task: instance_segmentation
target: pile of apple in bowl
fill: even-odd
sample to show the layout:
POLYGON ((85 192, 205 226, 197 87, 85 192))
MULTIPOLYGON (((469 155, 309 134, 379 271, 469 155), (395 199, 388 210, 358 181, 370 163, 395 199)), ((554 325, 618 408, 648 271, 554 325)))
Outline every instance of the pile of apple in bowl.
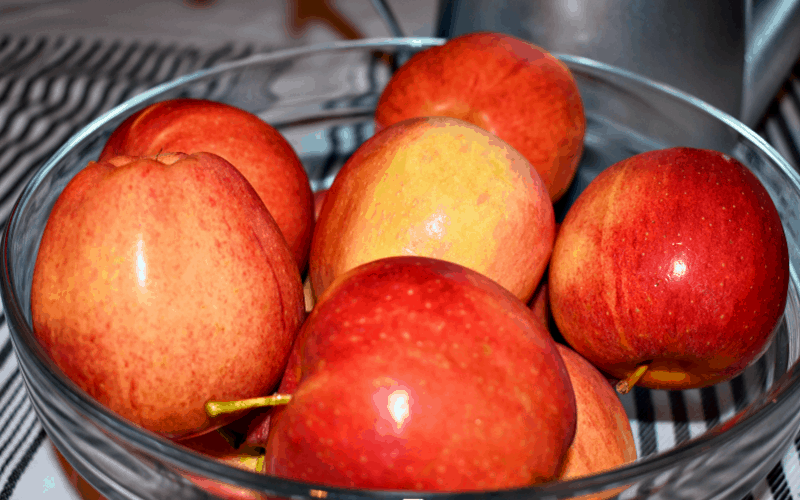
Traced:
POLYGON ((551 54, 511 37, 477 34, 451 40, 411 39, 361 41, 261 55, 191 75, 144 93, 94 121, 62 148, 26 186, 3 236, 3 302, 29 394, 48 435, 74 468, 108 498, 431 498, 578 498, 716 498, 744 496, 781 458, 800 425, 797 279, 800 178, 762 139, 737 121, 690 96, 594 61, 551 54), (642 428, 666 424, 683 429, 685 439, 655 446, 642 440, 642 428), (710 406, 720 417, 707 429, 695 425, 710 406), (397 69, 385 62, 410 51, 417 53, 397 69), (656 411, 661 400, 672 412, 656 411))

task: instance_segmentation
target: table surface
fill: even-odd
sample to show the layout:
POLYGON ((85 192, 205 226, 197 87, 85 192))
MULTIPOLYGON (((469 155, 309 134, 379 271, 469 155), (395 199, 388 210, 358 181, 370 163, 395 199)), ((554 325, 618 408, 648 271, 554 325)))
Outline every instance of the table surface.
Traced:
MULTIPOLYGON (((341 39, 341 34, 320 23, 310 25, 306 31, 292 35, 286 27, 287 5, 280 1, 223 0, 204 2, 186 0, 109 2, 102 0, 45 0, 28 2, 0 0, 0 225, 4 226, 10 209, 30 176, 68 137, 93 118, 128 97, 175 76, 259 51, 341 39)), ((80 498, 59 466, 52 448, 28 401, 9 338, 4 316, 0 318, 0 500, 43 498, 63 500, 80 498)), ((756 130, 797 168, 800 163, 800 72, 798 64, 756 130)), ((800 500, 800 435, 794 446, 747 498, 754 500, 800 500)), ((388 1, 407 36, 431 36, 436 26, 437 3, 425 0, 388 1)), ((389 36, 389 31, 369 0, 338 0, 334 4, 363 37, 389 36)), ((668 431, 656 430, 656 448, 675 441, 668 431)), ((641 436, 637 436, 637 445, 641 447, 641 436)))

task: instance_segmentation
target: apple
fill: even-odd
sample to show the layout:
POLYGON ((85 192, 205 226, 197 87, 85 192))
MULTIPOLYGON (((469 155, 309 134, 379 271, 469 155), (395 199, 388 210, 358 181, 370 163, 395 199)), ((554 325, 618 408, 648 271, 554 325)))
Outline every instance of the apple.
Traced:
MULTIPOLYGON (((245 423, 243 431, 245 442, 251 446, 264 446, 267 441, 269 434, 270 425, 274 416, 283 410, 283 404, 252 402, 254 403, 246 417, 238 419, 233 425, 243 422, 245 423)), ((310 328, 302 328, 296 337, 291 351, 278 390, 268 398, 280 397, 286 399, 285 405, 291 401, 291 397, 297 389, 303 373, 303 353, 306 337, 311 334, 310 328)), ((235 411, 236 407, 240 405, 242 401, 235 401, 230 404, 223 402, 223 407, 225 412, 235 411)), ((307 305, 307 311, 313 312, 313 305, 310 310, 307 305)))
MULTIPOLYGON (((236 447, 221 429, 188 439, 179 441, 176 443, 191 450, 228 465, 244 470, 261 473, 263 468, 263 449, 243 444, 236 447)), ((230 485, 223 482, 189 473, 182 474, 204 490, 220 498, 231 500, 254 500, 267 498, 267 496, 247 488, 230 485)))
POLYGON ((259 459, 263 457, 263 450, 245 443, 240 444, 233 442, 234 438, 226 433, 224 427, 214 431, 190 438, 176 441, 176 444, 224 463, 244 470, 259 471, 259 459))
POLYGON ((180 152, 184 153, 209 152, 223 157, 235 166, 252 185, 279 226, 301 270, 305 268, 313 229, 314 213, 313 197, 307 174, 292 147, 278 131, 255 115, 237 107, 214 101, 180 98, 155 103, 131 115, 111 134, 100 155, 99 162, 118 155, 141 156, 157 155, 167 152, 180 152))
POLYGON ((737 160, 716 151, 687 148, 670 148, 635 155, 604 170, 575 201, 560 227, 549 269, 550 305, 556 324, 567 342, 594 365, 620 381, 621 392, 636 383, 652 389, 691 389, 718 383, 738 374, 765 350, 786 304, 789 276, 787 243, 778 213, 762 183, 737 160))
MULTIPOLYGON (((559 475, 559 479, 566 480, 601 472, 621 466, 636 459, 637 455, 633 434, 625 409, 614 390, 615 383, 610 382, 600 371, 579 354, 565 345, 557 343, 557 347, 567 369, 576 400, 577 414, 576 432, 559 475)), ((546 328, 551 328, 548 295, 548 282, 543 278, 531 302, 530 307, 534 317, 546 328)), ((591 498, 608 498, 620 492, 615 490, 613 494, 609 492, 591 498)), ((555 336, 559 333, 550 331, 555 336)))
POLYGON ((369 262, 343 275, 321 297, 298 335, 287 370, 297 381, 289 403, 272 413, 266 445, 266 473, 331 486, 390 489, 464 491, 520 487, 555 478, 575 430, 575 403, 566 368, 548 332, 537 323, 523 302, 486 277, 457 264, 420 256, 399 256, 369 262))
POLYGON ((506 34, 482 32, 463 35, 449 40, 442 46, 432 47, 417 53, 395 72, 380 97, 375 112, 377 130, 412 117, 431 116, 447 116, 465 120, 496 134, 526 157, 541 176, 553 201, 557 201, 566 191, 575 175, 582 152, 586 125, 583 105, 575 80, 567 67, 547 51, 528 42, 506 34))
POLYGON ((483 274, 496 281, 525 302, 531 297, 545 269, 552 250, 555 222, 552 204, 540 177, 517 151, 489 132, 461 120, 444 117, 412 118, 394 125, 376 134, 359 147, 340 170, 328 191, 314 233, 309 261, 309 272, 314 293, 318 297, 339 276, 361 264, 384 257, 406 255, 425 256, 454 262, 483 274))
POLYGON ((144 428, 171 438, 188 437, 219 427, 225 420, 211 421, 203 407, 208 399, 240 399, 268 394, 277 386, 295 336, 305 315, 299 270, 279 228, 247 180, 227 160, 209 153, 162 155, 155 158, 116 158, 109 162, 91 162, 70 181, 54 205, 42 238, 32 279, 31 308, 35 335, 57 366, 81 388, 105 406, 144 428))
POLYGON ((637 456, 634 438, 627 414, 613 387, 597 369, 583 357, 568 347, 557 343, 558 350, 569 374, 576 401, 577 421, 575 436, 567 452, 565 461, 559 474, 559 479, 565 480, 598 473, 619 467, 635 460, 637 456))
POLYGON ((314 192, 314 206, 315 220, 318 219, 320 213, 327 193, 327 189, 314 192))
MULTIPOLYGON (((555 327, 550 310, 548 275, 547 269, 529 302, 529 306, 535 317, 540 320, 547 330, 548 329, 558 342, 561 338, 555 327)), ((560 223, 555 223, 555 234, 557 239, 560 223)))
POLYGON ((549 292, 549 286, 545 277, 540 282, 529 304, 531 310, 535 318, 540 321, 541 325, 549 331, 551 315, 549 309, 549 302, 548 298, 549 292))

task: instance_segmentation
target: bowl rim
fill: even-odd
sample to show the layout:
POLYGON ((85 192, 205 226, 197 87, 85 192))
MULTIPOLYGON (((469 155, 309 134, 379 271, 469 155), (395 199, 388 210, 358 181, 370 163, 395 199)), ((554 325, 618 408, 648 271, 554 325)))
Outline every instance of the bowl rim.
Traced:
MULTIPOLYGON (((167 439, 123 420, 97 402, 65 376, 47 357, 35 338, 17 297, 10 267, 10 236, 19 232, 18 214, 23 211, 41 182, 66 154, 108 122, 129 112, 144 102, 183 85, 233 69, 276 61, 298 56, 355 49, 421 49, 444 44, 447 39, 431 37, 405 37, 401 38, 374 38, 317 44, 260 53, 190 73, 153 87, 127 100, 96 118, 68 139, 29 180, 13 207, 0 242, 0 291, 13 345, 19 359, 21 349, 25 349, 41 374, 60 391, 59 396, 67 399, 104 430, 178 469, 259 491, 271 490, 276 494, 288 496, 308 496, 310 489, 321 489, 339 497, 366 498, 450 497, 455 494, 464 499, 485 498, 487 491, 443 492, 342 488, 291 480, 238 469, 178 446, 167 439)), ((664 466, 698 456, 742 436, 791 402, 800 399, 800 373, 797 360, 783 376, 774 383, 763 400, 752 403, 730 427, 719 425, 669 450, 637 460, 620 468, 582 478, 489 492, 496 498, 515 498, 523 494, 561 495, 631 484, 659 474, 664 466)), ((671 96, 711 115, 751 142, 786 174, 796 190, 800 191, 800 176, 767 141, 737 119, 694 96, 636 73, 588 58, 558 53, 552 53, 570 68, 583 68, 615 77, 671 96)), ((790 280, 797 286, 800 282, 790 266, 790 280)))

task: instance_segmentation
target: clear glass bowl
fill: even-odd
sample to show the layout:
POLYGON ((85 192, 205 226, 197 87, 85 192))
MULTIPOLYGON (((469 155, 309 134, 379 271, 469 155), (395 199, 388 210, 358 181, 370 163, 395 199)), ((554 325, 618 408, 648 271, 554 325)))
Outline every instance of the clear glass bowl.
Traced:
MULTIPOLYGON (((3 237, 0 285, 13 342, 32 402, 50 438, 78 472, 108 498, 189 499, 210 498, 202 485, 227 485, 244 498, 284 497, 289 498, 454 498, 456 494, 388 491, 344 490, 262 476, 227 466, 186 450, 116 417, 68 380, 44 354, 31 332, 30 289, 37 248, 51 207, 69 179, 98 154, 110 132, 129 114, 153 102, 181 96, 214 99, 250 110, 281 130, 301 155, 315 190, 327 187, 347 156, 373 132, 372 111, 394 65, 420 48, 443 43, 440 39, 388 39, 348 42, 262 54, 183 77, 139 95, 102 116, 71 138, 30 181, 14 208, 3 237)), ((733 381, 706 389, 670 393, 637 389, 623 399, 636 435, 639 460, 623 468, 583 479, 491 493, 492 498, 568 498, 611 490, 622 491, 619 498, 741 498, 771 470, 787 449, 800 424, 800 381, 797 367, 800 326, 797 271, 800 261, 800 177, 766 142, 741 123, 694 98, 625 71, 582 58, 561 56, 574 73, 584 100, 588 123, 583 161, 574 185, 557 208, 560 215, 598 172, 617 161, 643 151, 676 145, 718 149, 739 159, 761 178, 780 211, 788 239, 792 272, 787 309, 771 347, 764 356, 733 381)), ((487 497, 485 493, 458 493, 459 499, 487 497)))

